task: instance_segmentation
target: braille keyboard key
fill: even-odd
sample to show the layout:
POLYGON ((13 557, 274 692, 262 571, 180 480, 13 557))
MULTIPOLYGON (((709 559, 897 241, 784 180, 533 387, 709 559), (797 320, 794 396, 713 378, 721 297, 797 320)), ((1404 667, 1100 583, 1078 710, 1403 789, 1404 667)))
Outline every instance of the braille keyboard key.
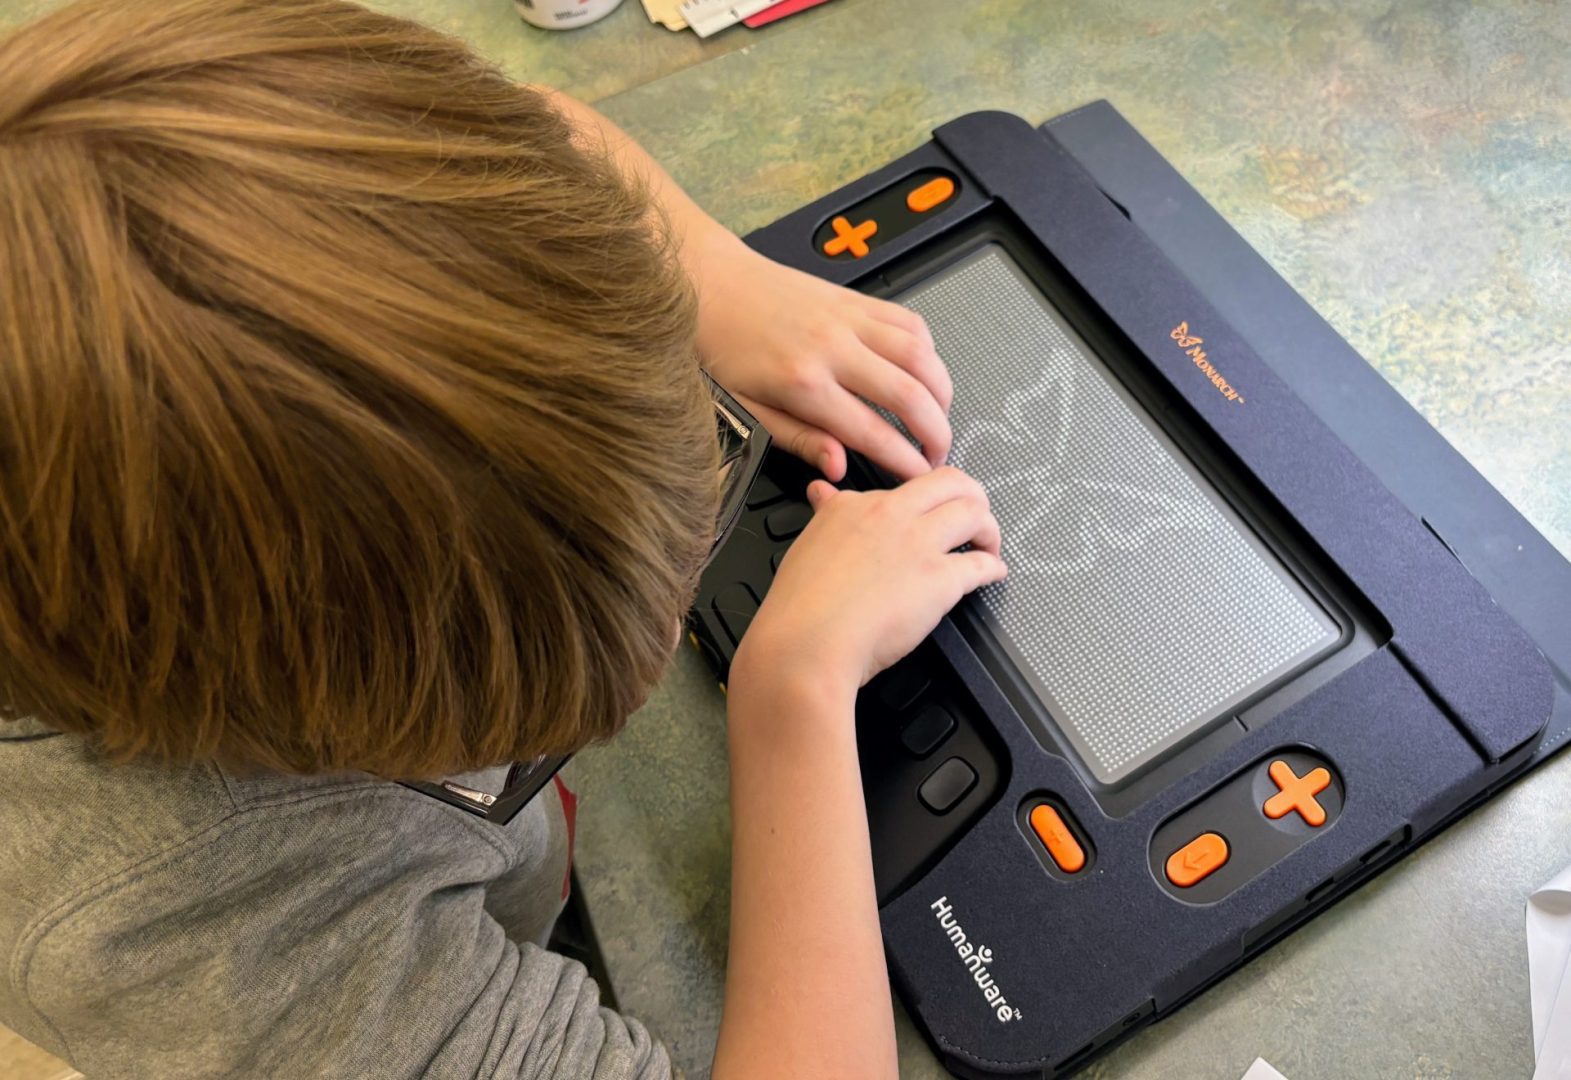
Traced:
POLYGON ((977 778, 975 771, 964 760, 953 756, 937 768, 923 781, 918 790, 919 800, 932 812, 941 814, 947 812, 960 802, 975 785, 977 778))
POLYGON ((919 758, 928 756, 957 729, 957 721, 948 711, 936 703, 929 703, 919 711, 901 731, 901 742, 910 753, 919 758))
POLYGON ((769 512, 764 521, 765 529, 769 537, 777 541, 791 539, 803 531, 812 517, 811 507, 804 503, 793 503, 769 512))
POLYGON ((879 699, 892 710, 901 711, 913 704, 929 688, 930 679, 910 658, 897 664, 881 676, 877 691, 879 699))
POLYGON ((781 501, 785 498, 785 494, 769 475, 762 472, 758 474, 748 492, 745 503, 748 508, 755 509, 781 501))
POLYGON ((717 593, 712 602, 713 608, 733 644, 739 643, 759 607, 760 600, 746 584, 738 582, 724 587, 717 593))

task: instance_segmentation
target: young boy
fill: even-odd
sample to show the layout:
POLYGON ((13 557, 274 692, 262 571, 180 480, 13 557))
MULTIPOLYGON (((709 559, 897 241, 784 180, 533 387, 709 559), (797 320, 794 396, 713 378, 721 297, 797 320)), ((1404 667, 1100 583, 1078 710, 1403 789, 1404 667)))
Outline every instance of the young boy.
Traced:
POLYGON ((715 1076, 893 1076, 895 1059, 853 731, 857 687, 914 646, 965 592, 1002 576, 997 528, 978 485, 947 467, 949 381, 917 317, 764 261, 711 221, 638 149, 585 106, 509 83, 448 38, 335 0, 89 0, 0 40, 0 707, 0 1020, 93 1076, 668 1076, 668 1057, 638 1024, 602 1008, 581 967, 539 948, 561 907, 568 856, 563 787, 550 785, 503 827, 393 781, 447 778, 494 793, 509 765, 612 736, 662 672, 716 529, 718 450, 701 366, 754 409, 782 444, 838 479, 853 448, 909 480, 891 492, 857 494, 814 482, 815 520, 794 545, 734 662, 728 711, 734 833, 732 936, 715 1076), (925 457, 863 402, 888 407, 922 443, 925 457))

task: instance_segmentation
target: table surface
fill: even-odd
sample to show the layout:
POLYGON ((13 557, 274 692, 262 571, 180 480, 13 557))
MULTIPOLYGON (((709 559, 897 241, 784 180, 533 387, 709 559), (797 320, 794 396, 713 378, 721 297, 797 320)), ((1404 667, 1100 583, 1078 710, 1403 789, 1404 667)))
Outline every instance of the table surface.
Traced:
MULTIPOLYGON (((370 6, 415 17, 466 38, 517 78, 552 84, 594 102, 645 144, 710 212, 740 232, 759 226, 920 144, 935 125, 972 109, 1003 108, 1036 122, 1106 96, 1318 310, 1561 549, 1571 556, 1571 5, 1551 3, 1256 0, 1246 6, 1164 0, 840 0, 762 31, 731 30, 706 43, 651 26, 634 0, 597 26, 558 34, 523 27, 506 0, 372 0, 370 6)), ((1571 860, 1571 755, 1562 755, 1168 1019, 1140 1034, 1086 1071, 1088 1076, 1236 1080, 1259 1054, 1291 1077, 1527 1077, 1532 1061, 1522 915, 1525 896, 1571 860)), ((730 870, 723 699, 698 657, 686 650, 622 737, 580 757, 579 870, 624 1008, 648 1021, 692 1076, 706 1076, 720 1010, 730 870)), ((912 1026, 901 1018, 902 1076, 943 1075, 912 1026)), ((60 3, 56 0, 0 3, 0 31, 60 3)))

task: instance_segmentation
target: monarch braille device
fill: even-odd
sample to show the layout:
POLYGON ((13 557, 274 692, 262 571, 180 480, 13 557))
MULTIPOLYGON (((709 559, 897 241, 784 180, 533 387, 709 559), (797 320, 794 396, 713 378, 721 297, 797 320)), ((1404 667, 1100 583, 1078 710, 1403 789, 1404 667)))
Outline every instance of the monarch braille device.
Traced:
MULTIPOLYGON (((1571 736, 1571 566, 1253 252, 1109 105, 1099 102, 1036 129, 1006 113, 973 113, 941 127, 924 147, 749 236, 751 245, 781 262, 902 304, 924 315, 954 380, 952 459, 989 489, 1012 574, 963 601, 913 654, 869 684, 858 698, 858 734, 885 946, 896 988, 946 1065, 959 1076, 1063 1076, 1132 1031, 1166 1015, 1558 748, 1571 736)), ((689 625, 722 676, 787 547, 807 524, 806 467, 773 450, 734 534, 706 571, 689 625)), ((874 469, 854 461, 851 483, 880 484, 874 469)))

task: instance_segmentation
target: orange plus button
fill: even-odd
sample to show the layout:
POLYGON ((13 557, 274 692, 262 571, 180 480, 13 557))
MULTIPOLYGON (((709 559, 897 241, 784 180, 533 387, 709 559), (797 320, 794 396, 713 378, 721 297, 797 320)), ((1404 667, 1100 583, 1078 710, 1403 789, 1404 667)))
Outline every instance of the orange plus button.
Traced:
POLYGON ((832 220, 831 225, 837 235, 824 243, 823 250, 826 255, 837 256, 847 251, 857 258, 865 257, 870 250, 866 241, 877 233, 877 222, 870 219, 853 228, 845 217, 839 216, 832 220))
POLYGON ((1314 797, 1331 784, 1330 772, 1325 767, 1316 767, 1302 777, 1297 776, 1289 764, 1278 759, 1269 766, 1269 775, 1280 791, 1265 802, 1263 812, 1268 818, 1278 819, 1295 810, 1312 827, 1323 825, 1327 818, 1326 811, 1314 797))
POLYGON ((1076 873, 1084 867, 1086 862, 1083 849, 1068 828, 1055 808, 1045 803, 1033 808, 1029 816, 1029 823, 1059 869, 1069 874, 1076 873))
POLYGON ((1168 878, 1175 885, 1182 888, 1191 887, 1223 866, 1229 859, 1229 848, 1224 838, 1212 831, 1199 836, 1173 853, 1168 859, 1165 867, 1168 878))
POLYGON ((940 176, 921 185, 908 193, 906 201, 909 209, 917 213, 924 213, 945 202, 954 194, 955 188, 954 182, 948 177, 940 176))

